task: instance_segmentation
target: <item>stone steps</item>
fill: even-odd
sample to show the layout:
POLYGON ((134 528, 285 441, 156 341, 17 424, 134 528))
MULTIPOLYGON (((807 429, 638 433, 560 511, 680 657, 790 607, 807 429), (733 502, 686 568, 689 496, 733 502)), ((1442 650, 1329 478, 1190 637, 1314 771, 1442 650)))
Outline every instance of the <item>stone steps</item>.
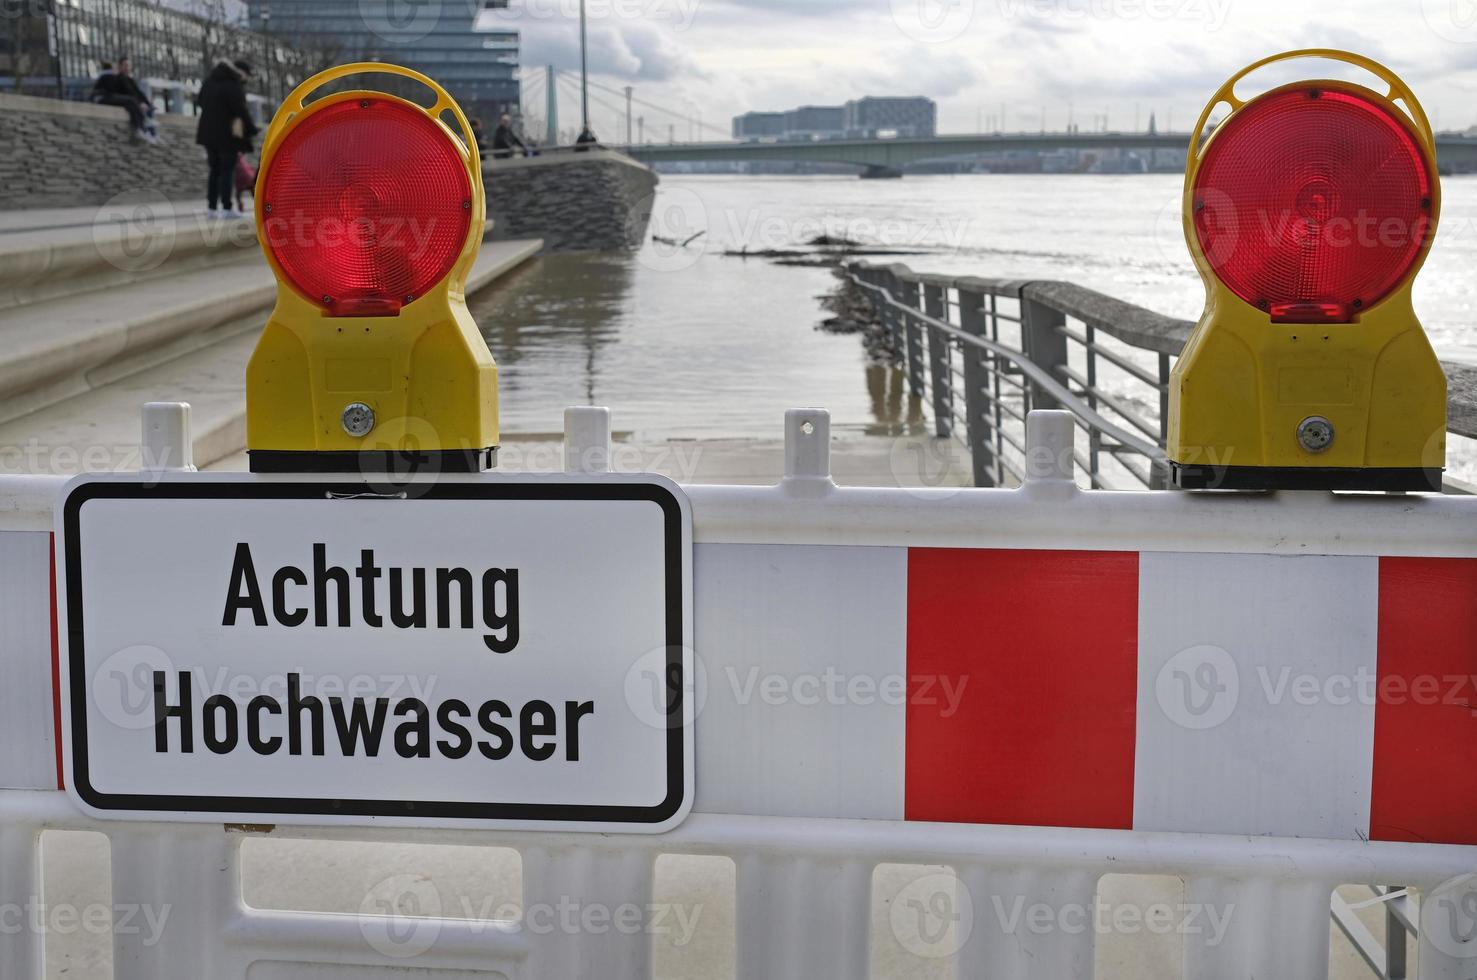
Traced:
POLYGON ((63 209, 38 213, 0 213, 0 423, 26 415, 224 339, 241 329, 237 321, 263 322, 275 298, 275 281, 257 246, 255 227, 251 219, 211 219, 202 211, 144 210, 114 222, 93 209, 63 209))
MULTIPOLYGON (((172 344, 155 345, 133 360, 119 355, 75 377, 81 380, 73 394, 0 424, 0 473, 68 473, 139 468, 140 408, 147 401, 186 401, 192 404, 192 432, 196 465, 203 467, 240 452, 245 444, 245 369, 276 289, 264 262, 239 269, 211 270, 215 275, 232 272, 232 294, 242 306, 250 305, 256 286, 251 274, 265 277, 265 299, 257 310, 244 315, 215 310, 213 327, 200 328, 204 311, 192 305, 196 328, 177 336, 172 344)), ((468 279, 467 293, 475 293, 537 253, 543 243, 535 241, 485 243, 468 279)), ((165 286, 206 273, 196 272, 164 281, 165 286)), ((7 370, 6 358, 0 354, 0 371, 7 370)), ((109 342, 116 343, 118 336, 105 330, 109 342)), ((0 379, 0 391, 8 391, 8 383, 0 379)), ((0 313, 0 337, 6 328, 0 313)), ((223 308, 219 291, 213 301, 223 308)))
MULTIPOLYGON (((261 259, 255 224, 253 218, 212 219, 203 208, 191 209, 146 197, 130 202, 114 202, 99 208, 48 209, 36 212, 0 212, 0 311, 134 283, 164 279, 194 270, 261 259)), ((493 225, 489 219, 484 230, 489 235, 493 225)))
POLYGON ((28 220, 25 212, 5 214, 0 222, 0 311, 143 281, 163 279, 184 271, 235 263, 259 254, 254 223, 248 219, 211 219, 203 209, 193 211, 145 198, 131 203, 115 203, 99 208, 50 210, 28 220))
POLYGON ((275 299, 276 284, 267 264, 258 257, 228 265, 199 268, 162 278, 126 283, 100 291, 81 293, 0 311, 0 419, 14 419, 93 389, 180 352, 179 345, 209 343, 212 331, 251 315, 260 323, 275 299))

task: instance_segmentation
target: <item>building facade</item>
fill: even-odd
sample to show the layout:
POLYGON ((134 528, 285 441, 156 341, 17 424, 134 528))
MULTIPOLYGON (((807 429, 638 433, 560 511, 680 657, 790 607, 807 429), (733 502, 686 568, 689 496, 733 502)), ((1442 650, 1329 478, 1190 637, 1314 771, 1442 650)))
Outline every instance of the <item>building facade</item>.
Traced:
POLYGON ((733 118, 733 135, 735 139, 750 140, 781 137, 785 135, 787 114, 783 112, 751 112, 733 118))
POLYGON ((931 137, 936 135, 936 104, 930 99, 919 97, 867 97, 837 106, 805 106, 781 112, 751 112, 733 118, 733 137, 742 140, 776 139, 785 140, 815 140, 845 138, 876 138, 886 135, 910 137, 931 137))
POLYGON ((312 66, 288 40, 254 32, 245 25, 245 8, 224 0, 57 0, 49 4, 32 3, 17 6, 12 16, 0 16, 0 91, 86 100, 103 65, 127 55, 134 74, 162 110, 177 113, 192 112, 191 98, 205 75, 219 60, 245 58, 259 68, 252 86, 254 101, 273 87, 280 93, 305 76, 312 66))
POLYGON ((830 139, 843 135, 845 114, 844 107, 824 106, 803 106, 786 113, 788 124, 791 130, 818 139, 830 139))
POLYGON ((885 133, 903 137, 930 138, 936 135, 936 105, 933 100, 923 97, 867 97, 846 103, 844 128, 849 138, 875 138, 885 133))
POLYGON ((326 65, 361 60, 395 63, 421 71, 445 87, 471 117, 479 117, 491 125, 500 113, 520 114, 520 99, 518 77, 520 50, 518 31, 503 29, 479 30, 484 11, 506 5, 507 0, 447 3, 413 3, 402 0, 247 0, 249 23, 260 33, 293 38, 294 42, 326 65))

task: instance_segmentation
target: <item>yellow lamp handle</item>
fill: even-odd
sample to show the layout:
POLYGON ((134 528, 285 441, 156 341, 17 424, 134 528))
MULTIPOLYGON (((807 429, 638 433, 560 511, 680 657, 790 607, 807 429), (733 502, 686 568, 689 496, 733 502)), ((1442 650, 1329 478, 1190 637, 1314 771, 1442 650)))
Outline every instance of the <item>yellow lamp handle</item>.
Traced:
POLYGON ((1275 63, 1299 59, 1321 59, 1341 62, 1358 67, 1377 77, 1390 86, 1384 98, 1401 103, 1414 121, 1417 135, 1430 158, 1434 160, 1436 151, 1434 133, 1425 112, 1414 94, 1400 77, 1383 65, 1367 57, 1337 49, 1314 48, 1290 51, 1270 56, 1247 66, 1229 79, 1208 102, 1191 135, 1190 153, 1193 160, 1204 150, 1200 138, 1216 106, 1222 103, 1229 104, 1234 112, 1246 103, 1235 95, 1234 90, 1237 83, 1255 71, 1275 63))
POLYGON ((273 119, 263 143, 263 159, 278 140, 296 115, 304 110, 307 97, 326 84, 347 76, 357 74, 387 74, 408 78, 423 84, 435 93, 437 100, 433 106, 425 111, 439 122, 443 112, 450 111, 461 129, 464 159, 472 170, 480 175, 481 167, 480 154, 470 123, 457 103, 443 87, 423 73, 398 65, 376 62, 360 62, 331 67, 305 80, 290 93, 279 108, 273 119))

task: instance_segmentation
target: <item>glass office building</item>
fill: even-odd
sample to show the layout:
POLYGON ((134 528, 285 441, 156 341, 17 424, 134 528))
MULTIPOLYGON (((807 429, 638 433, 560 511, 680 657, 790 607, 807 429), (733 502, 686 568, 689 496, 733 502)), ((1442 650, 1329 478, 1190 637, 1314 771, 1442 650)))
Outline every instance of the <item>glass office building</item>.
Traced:
POLYGON ((937 109, 933 100, 923 97, 867 97, 846 103, 844 125, 848 136, 852 138, 876 138, 883 133, 891 133, 901 137, 930 138, 936 135, 937 109))
POLYGON ((872 139, 885 134, 901 137, 932 137, 936 135, 936 104, 930 99, 922 97, 873 97, 869 96, 840 106, 806 106, 782 112, 751 112, 733 119, 734 138, 752 140, 772 137, 783 139, 832 139, 837 138, 872 139))
POLYGON ((504 0, 247 0, 248 22, 257 33, 290 38, 293 44, 326 64, 358 60, 391 62, 414 68, 434 78, 454 96, 470 116, 480 117, 491 126, 500 112, 519 113, 519 34, 509 30, 478 31, 476 26, 484 8, 506 6, 504 0))
POLYGON ((845 108, 841 106, 803 106, 796 109, 782 112, 752 112, 733 118, 733 136, 737 139, 759 139, 770 137, 789 139, 832 139, 844 135, 845 108))

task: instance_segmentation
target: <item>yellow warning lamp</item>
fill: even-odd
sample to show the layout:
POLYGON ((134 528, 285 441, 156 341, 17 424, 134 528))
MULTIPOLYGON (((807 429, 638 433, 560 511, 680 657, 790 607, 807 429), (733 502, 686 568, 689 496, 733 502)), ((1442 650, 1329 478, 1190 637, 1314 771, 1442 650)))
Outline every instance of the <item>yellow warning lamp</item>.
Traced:
POLYGON ((1171 375, 1168 449, 1173 485, 1183 489, 1258 489, 1439 490, 1445 458, 1447 381, 1412 308, 1412 287, 1435 233, 1441 201, 1433 132, 1415 96, 1394 73, 1367 58, 1336 50, 1314 49, 1283 53, 1249 66, 1229 80, 1212 98, 1196 127, 1187 169, 1184 201, 1186 238, 1207 289, 1207 307, 1171 375), (1243 102, 1234 87, 1249 74, 1274 63, 1303 58, 1334 60, 1357 66, 1389 86, 1386 92, 1342 81, 1318 80, 1285 85, 1243 102), (1231 111, 1202 145, 1198 141, 1216 107, 1225 104, 1231 111))
POLYGON ((418 71, 380 63, 356 63, 328 69, 299 85, 279 109, 264 140, 255 204, 263 250, 278 281, 277 302, 247 369, 247 444, 252 472, 396 472, 412 469, 472 473, 492 466, 498 441, 497 367, 465 303, 465 284, 484 237, 485 207, 480 158, 468 120, 446 91, 418 71), (393 74, 422 83, 436 95, 431 108, 376 90, 337 91, 306 104, 307 96, 342 77, 363 73, 393 74), (465 139, 447 127, 442 114, 451 115, 465 139))

